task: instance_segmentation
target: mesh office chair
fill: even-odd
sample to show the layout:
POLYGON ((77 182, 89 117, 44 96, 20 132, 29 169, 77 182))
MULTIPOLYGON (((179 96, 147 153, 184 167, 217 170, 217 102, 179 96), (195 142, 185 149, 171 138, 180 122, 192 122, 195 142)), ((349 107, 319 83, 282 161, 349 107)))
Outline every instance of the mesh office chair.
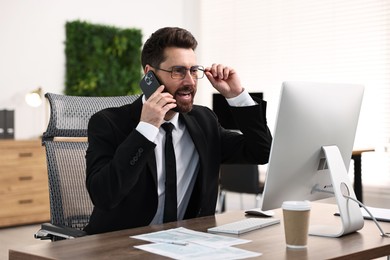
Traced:
POLYGON ((220 168, 220 179, 219 184, 220 184, 218 208, 217 212, 221 213, 225 211, 225 201, 227 192, 233 192, 240 193, 241 205, 242 208, 242 193, 253 194, 255 195, 256 205, 257 208, 259 200, 264 188, 264 183, 259 180, 259 172, 258 165, 246 164, 222 164, 220 168))
POLYGON ((44 96, 48 99, 50 106, 50 117, 48 126, 42 137, 42 143, 45 147, 47 163, 49 184, 50 210, 50 223, 46 223, 42 224, 41 229, 35 234, 35 238, 44 239, 50 239, 53 241, 69 238, 79 237, 87 234, 82 230, 88 223, 93 207, 85 185, 86 171, 85 153, 88 145, 87 136, 87 128, 90 117, 97 112, 108 107, 116 107, 131 103, 139 97, 139 95, 110 97, 90 97, 70 96, 48 93, 44 96))

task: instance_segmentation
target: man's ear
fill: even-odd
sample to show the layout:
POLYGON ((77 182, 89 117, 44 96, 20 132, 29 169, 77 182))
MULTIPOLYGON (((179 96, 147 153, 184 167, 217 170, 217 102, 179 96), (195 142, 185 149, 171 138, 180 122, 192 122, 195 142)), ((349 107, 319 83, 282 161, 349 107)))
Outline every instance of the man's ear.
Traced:
POLYGON ((145 75, 148 71, 152 70, 152 66, 151 66, 148 64, 147 63, 144 69, 144 73, 145 75))

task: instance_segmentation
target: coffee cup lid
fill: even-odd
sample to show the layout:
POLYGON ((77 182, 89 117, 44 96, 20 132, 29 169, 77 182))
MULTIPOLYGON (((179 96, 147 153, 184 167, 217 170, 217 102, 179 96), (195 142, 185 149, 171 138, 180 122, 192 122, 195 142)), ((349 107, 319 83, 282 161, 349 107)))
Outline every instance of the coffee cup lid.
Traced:
POLYGON ((284 201, 282 205, 282 208, 287 210, 291 210, 302 211, 310 210, 311 206, 309 201, 305 200, 306 201, 284 201))

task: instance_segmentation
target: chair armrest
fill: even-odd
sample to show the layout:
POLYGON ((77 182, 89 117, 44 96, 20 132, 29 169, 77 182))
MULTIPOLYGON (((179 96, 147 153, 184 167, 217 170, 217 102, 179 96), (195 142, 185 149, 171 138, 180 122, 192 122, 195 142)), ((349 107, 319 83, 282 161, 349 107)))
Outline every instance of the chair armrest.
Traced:
POLYGON ((54 241, 59 239, 55 239, 56 237, 58 238, 67 239, 71 239, 84 236, 88 234, 84 231, 59 225, 55 225, 50 223, 42 223, 41 228, 38 232, 33 235, 37 239, 45 240, 49 239, 54 241))

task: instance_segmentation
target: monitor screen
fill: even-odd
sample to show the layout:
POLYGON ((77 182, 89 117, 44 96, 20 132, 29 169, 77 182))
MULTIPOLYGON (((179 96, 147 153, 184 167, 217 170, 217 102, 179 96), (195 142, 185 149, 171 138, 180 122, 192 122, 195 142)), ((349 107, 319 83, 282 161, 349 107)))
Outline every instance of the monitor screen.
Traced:
MULTIPOLYGON (((351 159, 352 152, 364 89, 362 85, 300 82, 284 82, 282 86, 277 117, 267 172, 265 186, 262 198, 262 210, 269 210, 281 207, 283 201, 294 200, 316 200, 334 196, 334 184, 328 167, 329 159, 324 152, 323 147, 332 146, 339 148, 341 167, 346 170, 341 173, 333 171, 334 177, 347 173, 351 159), (321 192, 315 191, 319 189, 323 190, 321 192)), ((347 177, 343 176, 342 183, 348 183, 347 177)), ((355 194, 351 189, 352 197, 355 194)))

